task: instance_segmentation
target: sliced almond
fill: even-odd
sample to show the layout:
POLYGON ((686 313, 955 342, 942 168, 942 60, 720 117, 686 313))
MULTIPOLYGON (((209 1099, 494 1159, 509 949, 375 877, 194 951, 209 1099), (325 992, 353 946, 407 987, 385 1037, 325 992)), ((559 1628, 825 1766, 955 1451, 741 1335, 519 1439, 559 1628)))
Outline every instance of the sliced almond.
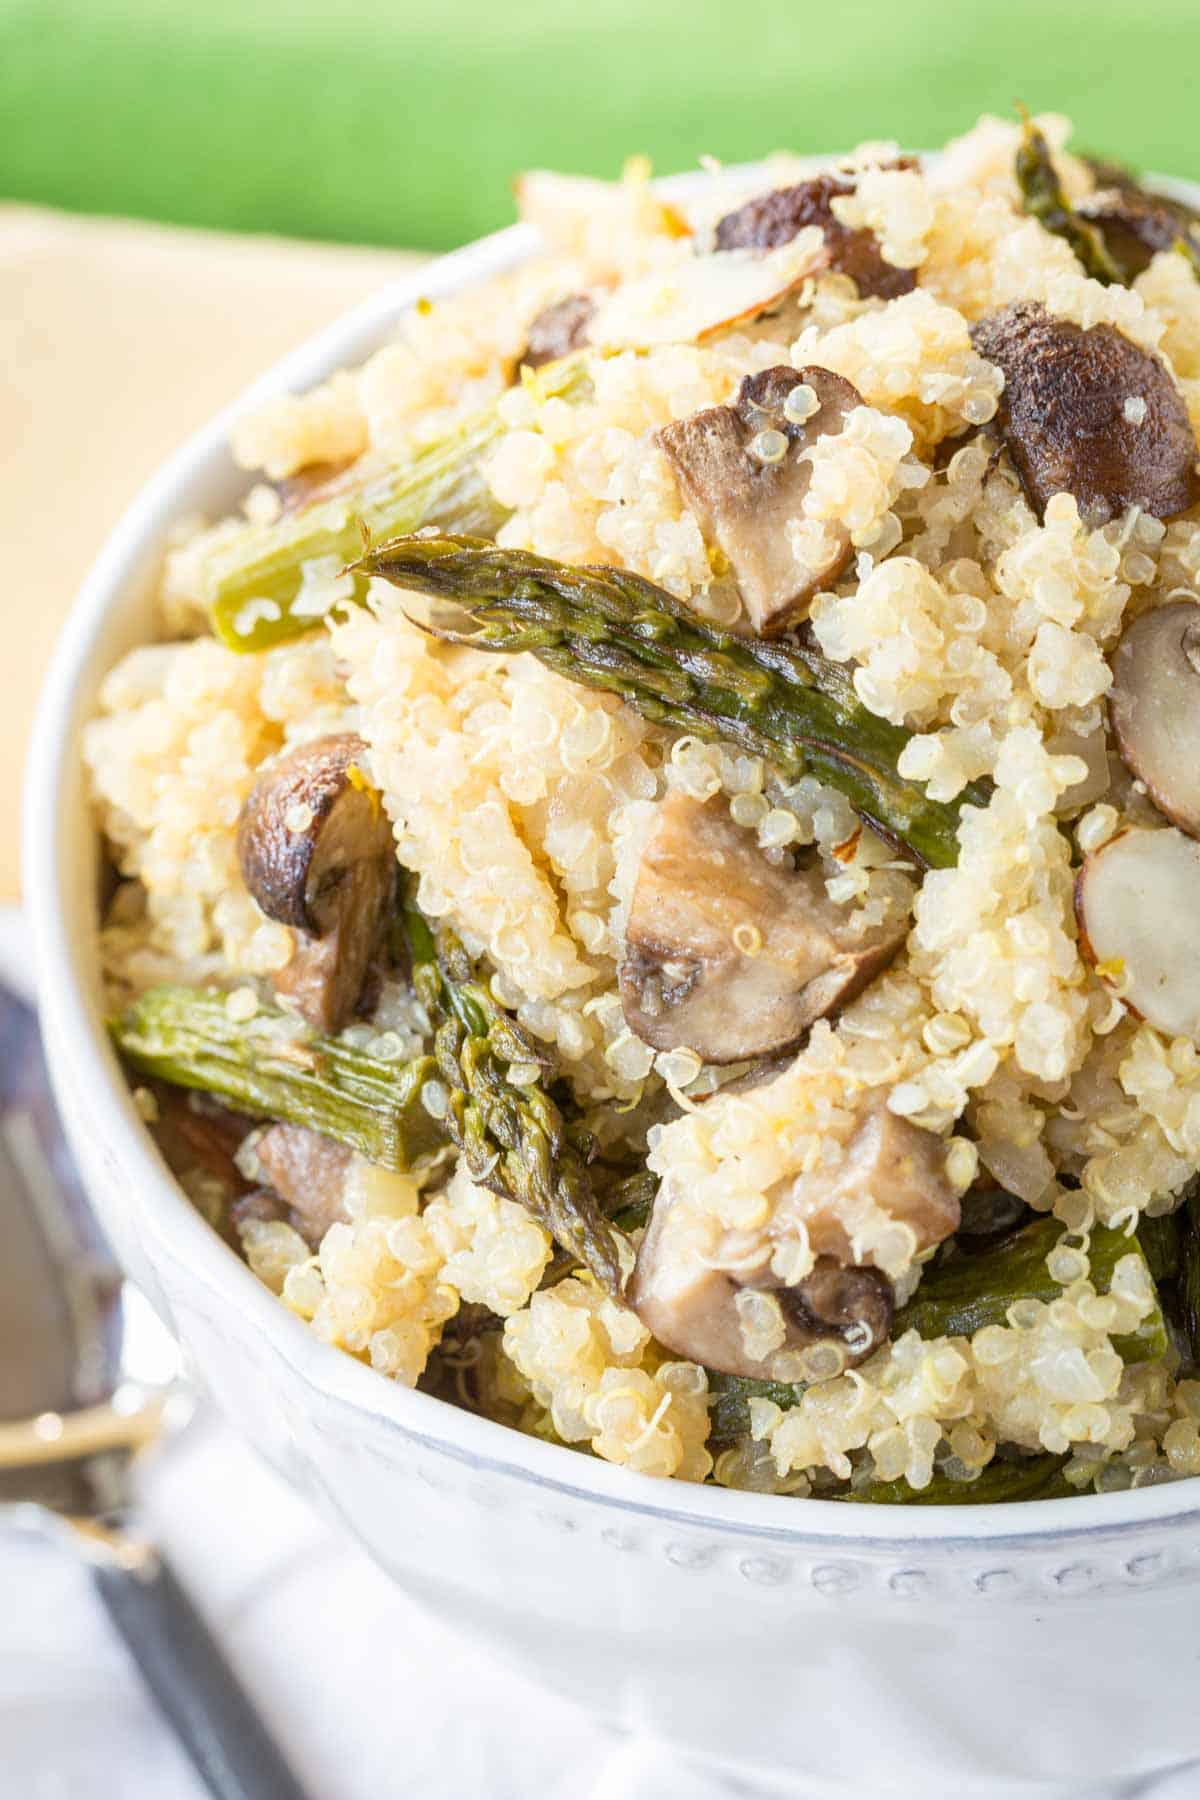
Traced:
POLYGON ((1171 821, 1193 836, 1200 836, 1200 605, 1184 600, 1142 613, 1124 632, 1112 661, 1114 684, 1109 697, 1110 715, 1121 757, 1132 774, 1143 783, 1157 806, 1171 821))
POLYGON ((1137 1015, 1171 1037, 1181 1036, 1200 1041, 1200 957, 1196 954, 1200 929, 1200 844, 1174 828, 1155 829, 1131 828, 1109 840, 1086 859, 1076 879, 1075 900, 1082 954, 1137 1015))
POLYGON ((751 321, 785 300, 800 283, 829 263, 822 233, 816 227, 802 231, 794 241, 765 254, 736 250, 687 259, 661 271, 624 283, 597 311, 588 330, 590 343, 601 350, 646 349, 668 343, 699 343, 744 321, 751 321))

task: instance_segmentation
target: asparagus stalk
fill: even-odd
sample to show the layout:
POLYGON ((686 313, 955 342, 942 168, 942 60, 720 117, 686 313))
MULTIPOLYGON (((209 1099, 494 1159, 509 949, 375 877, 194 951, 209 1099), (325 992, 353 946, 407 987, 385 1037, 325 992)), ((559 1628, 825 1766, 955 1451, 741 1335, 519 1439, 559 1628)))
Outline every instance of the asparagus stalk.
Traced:
MULTIPOLYGON (((1016 1301, 1028 1297, 1048 1303, 1062 1296, 1062 1288, 1047 1271, 1046 1258, 1063 1236, 1063 1225, 1052 1217, 1039 1218, 994 1248, 977 1254, 952 1257, 928 1269, 913 1299, 895 1315, 892 1334, 895 1339, 911 1328, 927 1339, 945 1336, 970 1336, 987 1325, 1005 1325, 1008 1308, 1016 1301)), ((1090 1278, 1099 1293, 1107 1293, 1117 1261, 1128 1254, 1144 1255, 1137 1238, 1099 1226, 1091 1233, 1089 1250, 1090 1278)), ((1162 1356, 1168 1344, 1161 1305, 1157 1304, 1136 1332, 1113 1338, 1114 1347, 1128 1364, 1162 1356)))
POLYGON ((1186 1342, 1191 1363, 1200 1368, 1200 1191, 1193 1190, 1186 1201, 1182 1213, 1179 1246, 1179 1263, 1176 1286, 1177 1312, 1186 1342))
POLYGON ((708 1374, 710 1423, 709 1447, 717 1454, 750 1433, 749 1401, 754 1398, 765 1398, 786 1411, 796 1404, 804 1391, 804 1385, 735 1376, 709 1370, 708 1374))
POLYGON ((443 1133, 422 1103, 422 1090, 438 1071, 429 1056, 401 1064, 385 1062, 339 1039, 298 1032, 294 1018, 262 1005, 250 1021, 231 1019, 225 992, 162 985, 144 992, 109 1029, 126 1063, 143 1074, 217 1096, 235 1112, 304 1126, 352 1147, 373 1163, 403 1171, 446 1142, 443 1133))
POLYGON ((770 760, 791 780, 809 771, 843 792, 857 811, 885 836, 903 843, 927 866, 950 866, 957 858, 957 828, 963 803, 985 804, 984 790, 973 785, 954 803, 932 801, 919 785, 901 777, 896 766, 910 734, 871 714, 858 700, 848 673, 801 640, 769 641, 721 633, 696 618, 655 583, 616 568, 570 566, 468 537, 421 533, 384 543, 361 557, 354 569, 459 605, 480 627, 470 634, 440 628, 440 637, 485 651, 530 653, 569 680, 618 695, 651 721, 710 740, 721 740, 770 760))
POLYGON ((848 1491, 843 1498, 851 1503, 929 1505, 952 1504, 983 1504, 1062 1497, 1078 1492, 1062 1476, 1066 1457, 1039 1455, 1012 1461, 993 1459, 973 1482, 956 1482, 937 1472, 925 1489, 914 1489, 904 1480, 870 1483, 861 1488, 848 1491))
MULTIPOLYGON (((228 648, 240 652, 261 651, 315 628, 320 619, 299 607, 305 563, 330 558, 345 566, 361 549, 361 526, 373 534, 392 536, 431 524, 486 535, 494 534, 507 515, 483 480, 482 461, 506 429, 494 404, 453 428, 446 436, 359 476, 352 471, 346 481, 266 526, 247 525, 232 536, 217 540, 203 565, 201 599, 209 608, 215 633, 228 648)), ((542 369, 533 377, 547 395, 574 399, 587 383, 583 359, 577 355, 542 369)), ((368 580, 359 572, 348 600, 363 603, 368 580)))
POLYGON ((508 1072, 512 1064, 536 1065, 542 1060, 533 1044, 478 980, 463 945, 446 925, 433 929, 411 905, 405 913, 415 989, 435 1025, 434 1056, 446 1090, 444 1129, 465 1158, 473 1181, 524 1206, 549 1232, 562 1249, 585 1265, 611 1296, 620 1296, 623 1278, 615 1234, 596 1199, 586 1165, 590 1143, 568 1125, 540 1078, 513 1085, 508 1072))
POLYGON ((1054 165, 1046 139, 1025 112, 1022 136, 1015 160, 1016 177, 1025 211, 1039 220, 1046 230, 1066 240, 1088 275, 1106 284, 1127 284, 1127 273, 1111 254, 1099 229, 1076 212, 1067 197, 1054 165))
MULTIPOLYGON (((615 1180, 607 1190, 601 1188, 597 1176, 597 1171, 594 1166, 591 1172, 601 1213, 625 1236, 648 1224, 659 1179, 650 1171, 642 1170, 615 1180)), ((580 1260, 573 1254, 560 1248, 544 1271, 540 1286, 546 1288, 554 1286, 577 1269, 580 1260)))
MULTIPOLYGON (((916 1490, 903 1480, 873 1482, 836 1496, 853 1503, 930 1504, 975 1504, 1062 1496, 1075 1492, 1060 1476, 1066 1457, 1045 1455, 1011 1461, 994 1459, 974 1482, 956 1482, 936 1473, 927 1489, 916 1490)), ((710 1448, 716 1455, 749 1434, 750 1427, 748 1402, 757 1396, 768 1399, 785 1410, 795 1405, 803 1391, 803 1386, 710 1373, 710 1448)))
POLYGON ((1186 1205, 1177 1212, 1156 1217, 1143 1216, 1139 1221, 1137 1229, 1138 1241, 1155 1283, 1173 1282, 1179 1274, 1183 1238, 1186 1228, 1187 1210, 1186 1205))

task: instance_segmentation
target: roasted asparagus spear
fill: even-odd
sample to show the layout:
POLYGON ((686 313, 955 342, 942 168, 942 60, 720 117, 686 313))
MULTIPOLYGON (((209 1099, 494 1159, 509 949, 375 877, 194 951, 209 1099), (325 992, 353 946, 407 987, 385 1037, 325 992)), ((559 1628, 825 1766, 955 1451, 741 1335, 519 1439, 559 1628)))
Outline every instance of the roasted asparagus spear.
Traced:
POLYGON ((160 985, 141 994, 109 1028, 125 1061, 140 1073, 214 1095, 237 1113, 304 1126, 348 1145, 376 1164, 402 1171, 445 1142, 444 1132, 422 1104, 422 1090, 438 1073, 431 1057, 404 1063, 385 1062, 335 1037, 321 1037, 299 1029, 293 1017, 262 1005, 251 1019, 231 1018, 225 991, 160 985))
POLYGON ((1191 1363, 1200 1369, 1200 1191, 1193 1190, 1189 1195, 1180 1214, 1179 1264, 1176 1286, 1178 1313, 1191 1363))
MULTIPOLYGON (((958 1254, 930 1267, 910 1303, 896 1314, 891 1335, 897 1339, 907 1330, 915 1328, 922 1337, 969 1336, 987 1325, 1005 1325, 1009 1306, 1027 1297, 1048 1303, 1060 1297, 1063 1290, 1050 1274, 1045 1260, 1063 1236, 1063 1225, 1052 1217, 1038 1218, 992 1248, 975 1254, 958 1254)), ((1099 1226, 1091 1232, 1088 1253, 1091 1280, 1099 1293, 1107 1293, 1117 1261, 1128 1254, 1144 1255, 1136 1237, 1099 1226)), ((1161 1306, 1157 1304, 1137 1332, 1114 1338, 1114 1347, 1127 1363, 1138 1362, 1163 1355, 1168 1341, 1161 1306)))
POLYGON ((957 828, 963 803, 986 804, 983 789, 972 785, 954 804, 928 799, 920 785, 901 777, 896 766, 910 734, 870 713, 857 698, 848 672, 802 641, 770 641, 722 633, 697 619, 655 583, 616 568, 571 566, 468 537, 421 533, 378 545, 353 565, 357 572, 386 578, 396 585, 454 603, 477 624, 469 634, 446 627, 438 634, 485 651, 530 653, 571 681, 616 694, 653 722, 767 757, 789 779, 808 771, 841 790, 864 818, 930 866, 950 866, 957 858, 957 828))
MULTIPOLYGON (((320 618, 303 609, 304 564, 329 559, 343 566, 360 550, 362 526, 374 534, 393 535, 431 524, 483 534, 493 533, 507 516, 483 480, 482 461, 506 429, 496 407, 492 405, 457 426, 444 437, 363 474, 352 472, 328 492, 265 526, 246 525, 232 535, 219 534, 201 565, 202 591, 197 597, 208 606, 216 635, 235 652, 261 651, 314 628, 320 618)), ((584 360, 577 355, 543 368, 534 377, 546 394, 566 398, 578 397, 588 385, 584 360)), ((362 602, 366 591, 366 577, 358 574, 351 600, 362 602)))
POLYGON ((448 926, 433 927, 410 905, 405 916, 416 990, 434 1025, 434 1055, 444 1086, 444 1129, 466 1159, 473 1181, 522 1204, 550 1233, 561 1248, 583 1263, 610 1294, 619 1295, 623 1278, 615 1233, 595 1197, 587 1167, 588 1143, 571 1130, 540 1078, 533 1073, 541 1059, 534 1045, 480 983, 463 946, 448 926), (513 1064, 524 1065, 525 1079, 517 1086, 508 1076, 513 1064))
POLYGON ((926 1489, 915 1489, 905 1480, 869 1483, 864 1487, 849 1490, 843 1497, 851 1503, 896 1503, 914 1505, 946 1505, 980 1504, 1064 1497, 1079 1492, 1062 1477, 1066 1457, 1039 1455, 1011 1461, 994 1458, 974 1481, 961 1483, 936 1472, 926 1489))
POLYGON ((804 1390, 804 1385, 735 1376, 709 1370, 708 1374, 710 1425, 709 1447, 715 1455, 750 1432, 749 1400, 763 1397, 786 1411, 797 1403, 804 1390))
MULTIPOLYGON (((516 1086, 507 1079, 510 1064, 537 1062, 532 1046, 476 979, 461 949, 448 933, 439 935, 435 961, 413 959, 419 988, 436 1026, 433 1055, 402 1063, 387 1062, 340 1039, 299 1031, 292 1017, 262 1005, 249 1021, 231 1018, 225 992, 162 986, 143 993, 109 1028, 127 1064, 143 1074, 215 1095, 235 1112, 302 1125, 346 1144, 382 1167, 403 1171, 450 1140, 465 1154, 473 1179, 526 1207, 613 1295, 620 1291, 621 1269, 613 1230, 596 1205, 587 1172, 585 1151, 538 1079, 516 1086)), ((410 935, 424 948, 415 921, 410 935)), ((421 919, 427 944, 435 940, 421 919)))
POLYGON ((1066 241, 1088 274, 1105 284, 1124 284, 1127 274, 1110 252, 1099 228, 1076 212, 1067 197, 1054 165, 1046 139, 1029 116, 1025 113, 1021 141, 1016 154, 1016 177, 1025 211, 1037 218, 1046 230, 1066 241))

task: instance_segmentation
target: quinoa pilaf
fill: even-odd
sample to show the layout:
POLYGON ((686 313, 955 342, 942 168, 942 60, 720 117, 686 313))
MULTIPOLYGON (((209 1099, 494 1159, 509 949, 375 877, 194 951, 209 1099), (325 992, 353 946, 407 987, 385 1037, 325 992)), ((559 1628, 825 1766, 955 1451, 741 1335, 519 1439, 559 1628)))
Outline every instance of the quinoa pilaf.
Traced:
POLYGON ((536 173, 517 192, 546 249, 518 272, 412 313, 369 363, 240 421, 232 449, 254 480, 237 518, 180 522, 161 576, 161 634, 110 671, 83 749, 116 880, 101 932, 114 1029, 147 1121, 194 1202, 288 1308, 384 1376, 645 1474, 847 1501, 968 1501, 1104 1491, 1200 1473, 1200 481, 1200 227, 1126 172, 1067 152, 1065 120, 981 123, 927 162, 872 143, 819 173, 782 156, 747 183, 715 169, 681 202, 664 200, 637 164, 615 185, 536 173))

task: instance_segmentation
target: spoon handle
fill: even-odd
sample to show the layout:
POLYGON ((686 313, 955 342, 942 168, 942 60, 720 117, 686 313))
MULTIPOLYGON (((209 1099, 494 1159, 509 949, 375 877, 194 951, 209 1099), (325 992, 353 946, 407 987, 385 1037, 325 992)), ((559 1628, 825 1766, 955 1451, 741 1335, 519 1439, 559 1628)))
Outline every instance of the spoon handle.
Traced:
POLYGON ((152 1548, 134 1558, 106 1559, 93 1565, 93 1581, 107 1611, 137 1665, 144 1682, 176 1734, 214 1800, 307 1800, 302 1790, 221 1649, 168 1563, 152 1548))

